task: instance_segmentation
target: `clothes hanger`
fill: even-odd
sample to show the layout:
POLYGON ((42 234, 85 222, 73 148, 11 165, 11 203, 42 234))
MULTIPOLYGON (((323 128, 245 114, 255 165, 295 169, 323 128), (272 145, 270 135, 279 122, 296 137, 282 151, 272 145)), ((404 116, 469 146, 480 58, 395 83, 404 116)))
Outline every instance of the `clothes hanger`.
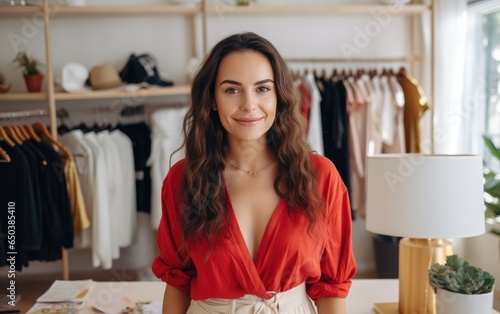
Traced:
POLYGON ((340 74, 342 80, 346 79, 347 78, 347 74, 345 69, 344 68, 340 74))
POLYGON ((21 134, 24 139, 27 140, 31 139, 31 136, 22 125, 18 125, 14 126, 17 130, 19 134, 21 134))
POLYGON ((10 157, 6 151, 4 149, 0 148, 0 155, 2 158, 1 157, 0 162, 5 163, 9 163, 11 162, 11 158, 10 157))
POLYGON ((39 143, 41 142, 41 138, 37 135, 35 131, 31 125, 23 125, 22 128, 25 129, 30 136, 30 138, 34 139, 35 141, 39 143))
POLYGON ((337 80, 338 76, 338 73, 337 68, 334 68, 332 72, 332 78, 333 80, 337 80))
POLYGON ((16 144, 9 136, 4 128, 5 127, 0 126, 0 138, 1 138, 11 147, 17 146, 16 145, 16 144))
POLYGON ((33 126, 34 130, 41 134, 41 137, 51 144, 52 144, 58 148, 67 158, 71 158, 72 156, 71 152, 69 150, 56 140, 53 137, 45 125, 41 122, 37 122, 33 124, 33 126))
POLYGON ((4 126, 5 130, 10 138, 17 144, 15 145, 22 145, 23 143, 24 142, 20 139, 15 131, 12 126, 4 126))
POLYGON ((10 126, 9 126, 13 131, 22 142, 26 141, 26 137, 24 135, 19 129, 17 125, 12 125, 10 126))

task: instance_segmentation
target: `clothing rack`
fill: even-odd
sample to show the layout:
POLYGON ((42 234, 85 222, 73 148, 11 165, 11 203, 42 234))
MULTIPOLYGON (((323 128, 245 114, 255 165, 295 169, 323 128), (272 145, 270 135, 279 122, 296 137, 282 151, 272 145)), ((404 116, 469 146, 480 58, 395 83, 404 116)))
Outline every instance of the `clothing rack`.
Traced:
MULTIPOLYGON (((51 115, 50 109, 36 109, 34 110, 26 110, 6 112, 0 112, 0 120, 4 119, 23 118, 27 117, 46 116, 51 115)), ((62 265, 63 279, 68 280, 69 278, 69 262, 67 250, 63 246, 62 251, 62 257, 61 261, 62 265)), ((55 111, 54 114, 55 116, 55 111)))
POLYGON ((37 109, 35 110, 14 111, 12 112, 0 112, 0 119, 4 119, 17 118, 24 117, 41 116, 45 116, 49 114, 49 113, 47 109, 37 109))
POLYGON ((411 57, 379 58, 285 58, 286 62, 299 63, 391 63, 419 61, 422 59, 417 56, 415 57, 411 57))

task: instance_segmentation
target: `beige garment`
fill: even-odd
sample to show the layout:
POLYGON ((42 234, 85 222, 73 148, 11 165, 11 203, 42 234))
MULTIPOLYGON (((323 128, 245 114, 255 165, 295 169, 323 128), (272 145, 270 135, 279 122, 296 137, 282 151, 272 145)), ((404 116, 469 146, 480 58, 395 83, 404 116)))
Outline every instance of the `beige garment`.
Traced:
POLYGON ((65 158, 64 163, 64 172, 66 180, 66 184, 70 203, 71 210, 73 218, 74 230, 74 236, 76 237, 80 236, 81 232, 86 229, 90 227, 90 221, 87 215, 87 212, 81 188, 75 161, 73 157, 69 155, 69 158, 65 158))
POLYGON ((214 298, 203 300, 192 301, 186 314, 273 314, 277 313, 300 314, 316 314, 317 310, 313 302, 308 296, 306 292, 306 285, 303 283, 285 292, 276 293, 269 299, 263 299, 254 295, 249 294, 237 299, 226 299, 214 298))
MULTIPOLYGON (((359 213, 360 207, 364 211, 365 187, 365 174, 366 152, 366 131, 367 109, 367 96, 364 89, 360 88, 359 84, 351 77, 343 81, 347 92, 347 108, 349 120, 349 161, 351 189, 351 205, 352 209, 359 213)), ((364 217, 364 212, 360 216, 364 217)))

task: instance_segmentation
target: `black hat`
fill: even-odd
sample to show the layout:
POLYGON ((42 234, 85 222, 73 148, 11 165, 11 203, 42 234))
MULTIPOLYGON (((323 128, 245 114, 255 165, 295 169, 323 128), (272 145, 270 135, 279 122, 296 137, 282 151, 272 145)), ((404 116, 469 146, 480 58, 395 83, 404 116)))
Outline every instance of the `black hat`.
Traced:
POLYGON ((160 78, 155 58, 149 54, 142 54, 138 56, 131 54, 126 64, 119 74, 121 78, 124 82, 131 83, 140 83, 145 82, 152 85, 167 86, 173 86, 173 81, 165 81, 160 78))

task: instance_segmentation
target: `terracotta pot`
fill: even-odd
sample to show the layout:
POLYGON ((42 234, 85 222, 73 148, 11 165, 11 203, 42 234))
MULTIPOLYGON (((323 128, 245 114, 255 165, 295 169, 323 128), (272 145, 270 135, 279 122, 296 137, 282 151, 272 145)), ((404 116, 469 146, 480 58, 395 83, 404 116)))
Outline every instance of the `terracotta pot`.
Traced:
POLYGON ((39 93, 41 90, 44 76, 41 74, 34 74, 32 75, 24 75, 24 78, 28 92, 39 93))

